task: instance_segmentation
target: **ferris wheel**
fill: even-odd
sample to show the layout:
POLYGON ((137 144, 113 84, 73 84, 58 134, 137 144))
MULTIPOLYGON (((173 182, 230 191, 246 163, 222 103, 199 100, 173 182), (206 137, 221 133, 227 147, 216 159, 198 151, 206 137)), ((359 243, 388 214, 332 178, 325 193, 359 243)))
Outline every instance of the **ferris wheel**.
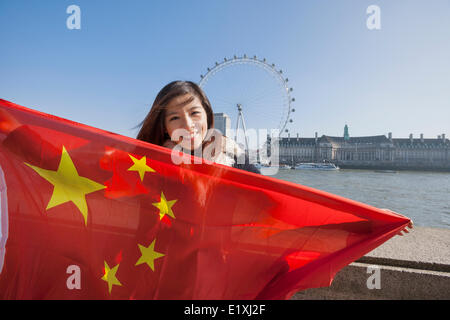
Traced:
POLYGON ((293 88, 288 85, 288 78, 284 76, 283 71, 276 68, 275 64, 269 64, 265 58, 259 60, 256 56, 248 57, 245 53, 242 57, 235 56, 231 59, 225 58, 220 62, 216 62, 212 67, 208 67, 206 73, 200 76, 199 86, 205 91, 212 105, 214 113, 224 113, 230 118, 231 128, 237 131, 241 126, 245 137, 248 129, 278 129, 279 136, 289 133, 289 126, 293 121, 291 117, 295 109, 291 107, 295 99, 291 96, 293 88))

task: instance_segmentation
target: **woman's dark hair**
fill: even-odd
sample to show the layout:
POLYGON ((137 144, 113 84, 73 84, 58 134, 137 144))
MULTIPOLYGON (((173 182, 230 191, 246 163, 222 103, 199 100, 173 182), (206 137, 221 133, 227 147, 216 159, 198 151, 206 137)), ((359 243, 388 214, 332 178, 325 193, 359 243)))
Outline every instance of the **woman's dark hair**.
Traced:
MULTIPOLYGON (((170 139, 166 131, 165 124, 165 114, 168 103, 174 98, 187 94, 197 97, 201 102, 207 116, 208 129, 213 128, 214 126, 214 119, 211 104, 203 90, 195 83, 190 81, 173 81, 162 88, 156 97, 151 109, 146 117, 140 125, 141 127, 136 139, 152 143, 158 145, 162 145, 168 139, 170 139)), ((192 97, 184 103, 189 103, 194 99, 192 97)))

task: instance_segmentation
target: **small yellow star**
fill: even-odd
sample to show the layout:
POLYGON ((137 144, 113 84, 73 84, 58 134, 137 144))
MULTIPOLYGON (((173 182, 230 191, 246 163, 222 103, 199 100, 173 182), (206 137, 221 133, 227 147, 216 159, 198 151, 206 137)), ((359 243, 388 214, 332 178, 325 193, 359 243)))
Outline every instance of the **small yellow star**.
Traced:
POLYGON ((113 285, 117 285, 122 286, 122 285, 117 278, 116 275, 119 265, 120 264, 118 264, 111 269, 109 267, 106 261, 104 262, 105 268, 104 267, 105 272, 104 276, 102 278, 100 278, 108 283, 108 288, 110 295, 111 293, 112 287, 113 285))
POLYGON ((155 251, 154 250, 155 243, 156 239, 148 246, 150 247, 141 246, 143 245, 138 244, 138 246, 141 252, 141 256, 135 265, 136 266, 140 264, 146 263, 150 267, 153 272, 154 270, 154 260, 156 259, 164 256, 164 254, 159 253, 155 251))
POLYGON ((160 221, 166 214, 168 215, 175 219, 175 217, 171 208, 175 203, 178 200, 173 200, 167 201, 162 191, 161 193, 161 197, 160 202, 156 203, 151 203, 155 206, 160 210, 160 221))
POLYGON ((87 178, 79 176, 76 168, 69 154, 63 145, 61 159, 57 171, 55 171, 44 169, 25 163, 28 166, 34 170, 43 178, 50 182, 54 187, 51 198, 47 206, 46 210, 70 201, 73 202, 83 215, 85 226, 87 222, 88 209, 85 196, 90 193, 106 188, 105 186, 87 178))
POLYGON ((129 155, 132 160, 134 164, 127 170, 130 171, 138 171, 141 180, 142 182, 145 174, 145 172, 155 172, 155 170, 150 167, 146 164, 146 156, 144 156, 140 159, 135 158, 131 155, 129 153, 129 155))

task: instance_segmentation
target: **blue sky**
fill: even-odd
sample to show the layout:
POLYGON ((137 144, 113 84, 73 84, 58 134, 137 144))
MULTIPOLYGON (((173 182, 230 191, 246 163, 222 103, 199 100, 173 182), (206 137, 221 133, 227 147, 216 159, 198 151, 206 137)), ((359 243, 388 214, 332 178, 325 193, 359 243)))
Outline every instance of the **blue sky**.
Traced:
MULTIPOLYGON (((31 108, 110 131, 134 137, 138 131, 134 127, 145 117, 158 91, 171 80, 182 79, 199 82, 202 74, 217 61, 241 55, 264 57, 283 71, 288 78, 296 100, 292 106, 296 111, 292 116, 291 135, 313 137, 315 133, 342 136, 345 123, 349 125, 351 137, 393 133, 393 137, 407 137, 411 133, 431 138, 443 133, 450 134, 450 1, 367 1, 363 0, 329 1, 300 1, 238 0, 218 1, 92 1, 70 0, 46 1, 0 0, 0 97, 31 108), (81 8, 81 30, 69 30, 66 26, 66 8, 73 3, 81 8), (381 8, 381 30, 368 30, 366 8, 374 4, 381 8)), ((233 80, 232 86, 224 77, 225 72, 212 77, 205 88, 213 103, 213 111, 221 111, 220 99, 234 103, 272 86, 272 78, 257 77, 258 69, 228 69, 233 80)), ((272 94, 249 107, 245 117, 249 124, 260 116, 270 127, 279 108, 272 106, 279 96, 272 94)))

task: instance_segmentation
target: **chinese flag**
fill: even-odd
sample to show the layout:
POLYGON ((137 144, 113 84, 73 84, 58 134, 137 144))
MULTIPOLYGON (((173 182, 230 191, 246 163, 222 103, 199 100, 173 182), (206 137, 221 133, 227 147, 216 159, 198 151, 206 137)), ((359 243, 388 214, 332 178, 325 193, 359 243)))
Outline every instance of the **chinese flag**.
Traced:
POLYGON ((300 290, 330 285, 333 278, 340 269, 372 250, 396 234, 410 222, 408 218, 318 190, 217 164, 174 164, 168 149, 31 110, 0 99, 0 129, 8 127, 8 120, 16 123, 12 130, 2 130, 0 134, 0 190, 1 194, 0 255, 0 298, 5 299, 287 299, 300 290))

